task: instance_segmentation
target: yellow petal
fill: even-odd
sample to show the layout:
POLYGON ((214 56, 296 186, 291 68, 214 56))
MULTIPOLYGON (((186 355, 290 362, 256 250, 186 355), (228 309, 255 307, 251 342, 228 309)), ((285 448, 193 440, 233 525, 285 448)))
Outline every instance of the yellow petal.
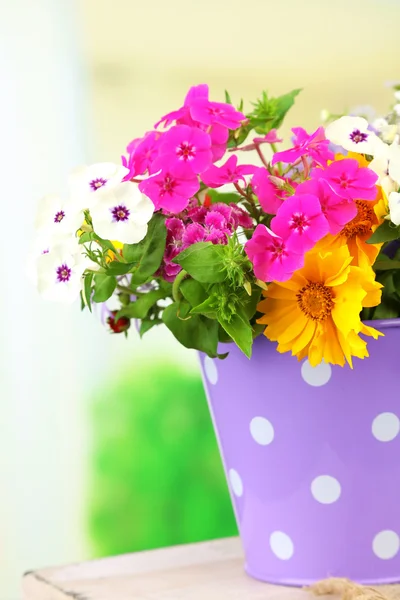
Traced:
POLYGON ((315 321, 311 320, 307 320, 307 324, 299 336, 293 341, 292 350, 292 354, 296 355, 301 356, 302 351, 307 350, 308 347, 315 333, 316 329, 316 325, 315 321))
POLYGON ((350 272, 345 283, 335 288, 334 308, 332 310, 332 318, 337 328, 346 336, 352 330, 360 331, 361 326, 360 313, 363 305, 363 301, 367 293, 363 288, 361 283, 362 277, 362 270, 356 267, 350 267, 350 272))
POLYGON ((300 314, 292 322, 288 324, 286 329, 284 333, 280 337, 279 342, 283 344, 287 343, 294 340, 296 338, 302 333, 307 324, 308 320, 304 314, 304 313, 300 312, 300 314))

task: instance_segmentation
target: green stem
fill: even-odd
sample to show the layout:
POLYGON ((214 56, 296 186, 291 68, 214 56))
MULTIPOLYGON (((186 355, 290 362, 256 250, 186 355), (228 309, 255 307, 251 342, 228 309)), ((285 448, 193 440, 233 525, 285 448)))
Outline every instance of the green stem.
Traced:
POLYGON ((180 302, 182 296, 179 290, 180 285, 185 278, 188 274, 185 270, 182 269, 177 276, 174 281, 172 287, 172 296, 174 301, 176 302, 180 302))
POLYGON ((118 284, 117 286, 117 290, 123 293, 136 296, 141 296, 144 294, 141 292, 139 292, 135 290, 133 290, 128 287, 118 284))
MULTIPOLYGON (((274 154, 278 151, 277 147, 275 143, 271 143, 271 149, 272 149, 274 154)), ((282 174, 282 165, 279 161, 276 165, 278 167, 278 171, 281 176, 282 174)))

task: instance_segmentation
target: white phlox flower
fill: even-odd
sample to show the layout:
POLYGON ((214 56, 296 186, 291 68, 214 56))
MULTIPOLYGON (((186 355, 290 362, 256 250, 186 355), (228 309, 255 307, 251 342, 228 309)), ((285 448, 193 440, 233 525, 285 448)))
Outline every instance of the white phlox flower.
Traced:
POLYGON ((65 243, 57 245, 48 252, 43 253, 37 260, 37 285, 39 292, 45 299, 60 302, 71 303, 78 298, 81 290, 82 282, 82 276, 86 268, 92 264, 85 255, 83 247, 79 245, 77 239, 71 239, 65 243))
POLYGON ((396 225, 400 225, 400 193, 396 192, 390 192, 388 200, 389 200, 389 204, 390 218, 392 222, 396 225))
POLYGON ((111 188, 120 184, 129 171, 126 167, 112 163, 104 162, 106 163, 98 163, 88 166, 81 166, 76 168, 71 172, 69 181, 72 199, 83 209, 90 209, 94 204, 97 198, 97 193, 111 188))
POLYGON ((58 236, 71 235, 75 234, 83 222, 84 216, 81 210, 74 203, 65 201, 57 195, 51 194, 43 197, 38 204, 35 225, 38 232, 47 234, 49 236, 58 236))
POLYGON ((375 155, 382 143, 383 143, 376 134, 369 129, 369 124, 367 120, 361 117, 343 116, 329 124, 326 128, 325 132, 326 138, 330 140, 331 142, 340 146, 347 150, 363 154, 375 155))
POLYGON ((135 183, 127 181, 98 193, 97 200, 90 212, 95 233, 104 239, 111 240, 116 240, 120 242, 130 244, 137 243, 143 239, 147 232, 147 224, 153 215, 154 209, 154 205, 148 197, 142 194, 135 183))

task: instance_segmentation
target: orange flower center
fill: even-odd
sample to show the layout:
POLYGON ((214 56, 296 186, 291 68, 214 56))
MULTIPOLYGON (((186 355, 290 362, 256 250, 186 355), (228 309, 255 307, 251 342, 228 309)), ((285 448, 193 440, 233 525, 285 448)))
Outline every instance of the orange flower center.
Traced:
POLYGON ((371 232, 372 225, 377 222, 376 216, 373 207, 370 202, 360 200, 356 200, 358 212, 354 219, 344 226, 341 233, 344 236, 348 239, 358 235, 365 235, 371 232))
POLYGON ((300 290, 296 296, 299 307, 305 314, 309 318, 315 321, 323 321, 330 315, 334 305, 332 291, 330 288, 321 283, 315 282, 310 282, 300 290))

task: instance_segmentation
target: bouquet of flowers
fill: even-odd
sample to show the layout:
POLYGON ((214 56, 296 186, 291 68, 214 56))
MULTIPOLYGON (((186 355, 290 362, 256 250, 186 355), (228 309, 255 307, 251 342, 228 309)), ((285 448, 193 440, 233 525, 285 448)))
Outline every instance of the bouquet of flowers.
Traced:
POLYGON ((227 92, 225 102, 210 101, 208 85, 192 86, 180 108, 163 116, 153 129, 130 143, 120 165, 106 162, 77 168, 70 176, 70 198, 65 201, 54 195, 41 199, 37 214, 36 276, 39 292, 47 299, 71 302, 80 297, 83 309, 101 303, 110 331, 126 333, 133 319, 141 335, 162 322, 183 345, 217 358, 219 342, 233 342, 250 358, 253 340, 260 334, 277 343, 278 352, 290 352, 300 360, 307 357, 313 367, 321 362, 352 366, 352 357, 368 357, 366 337, 383 335, 365 320, 400 317, 400 184, 399 105, 385 118, 371 124, 362 116, 340 116, 312 133, 295 126, 289 149, 281 150, 278 130, 300 89, 272 99, 265 91, 246 114, 242 103, 235 109, 227 92))

